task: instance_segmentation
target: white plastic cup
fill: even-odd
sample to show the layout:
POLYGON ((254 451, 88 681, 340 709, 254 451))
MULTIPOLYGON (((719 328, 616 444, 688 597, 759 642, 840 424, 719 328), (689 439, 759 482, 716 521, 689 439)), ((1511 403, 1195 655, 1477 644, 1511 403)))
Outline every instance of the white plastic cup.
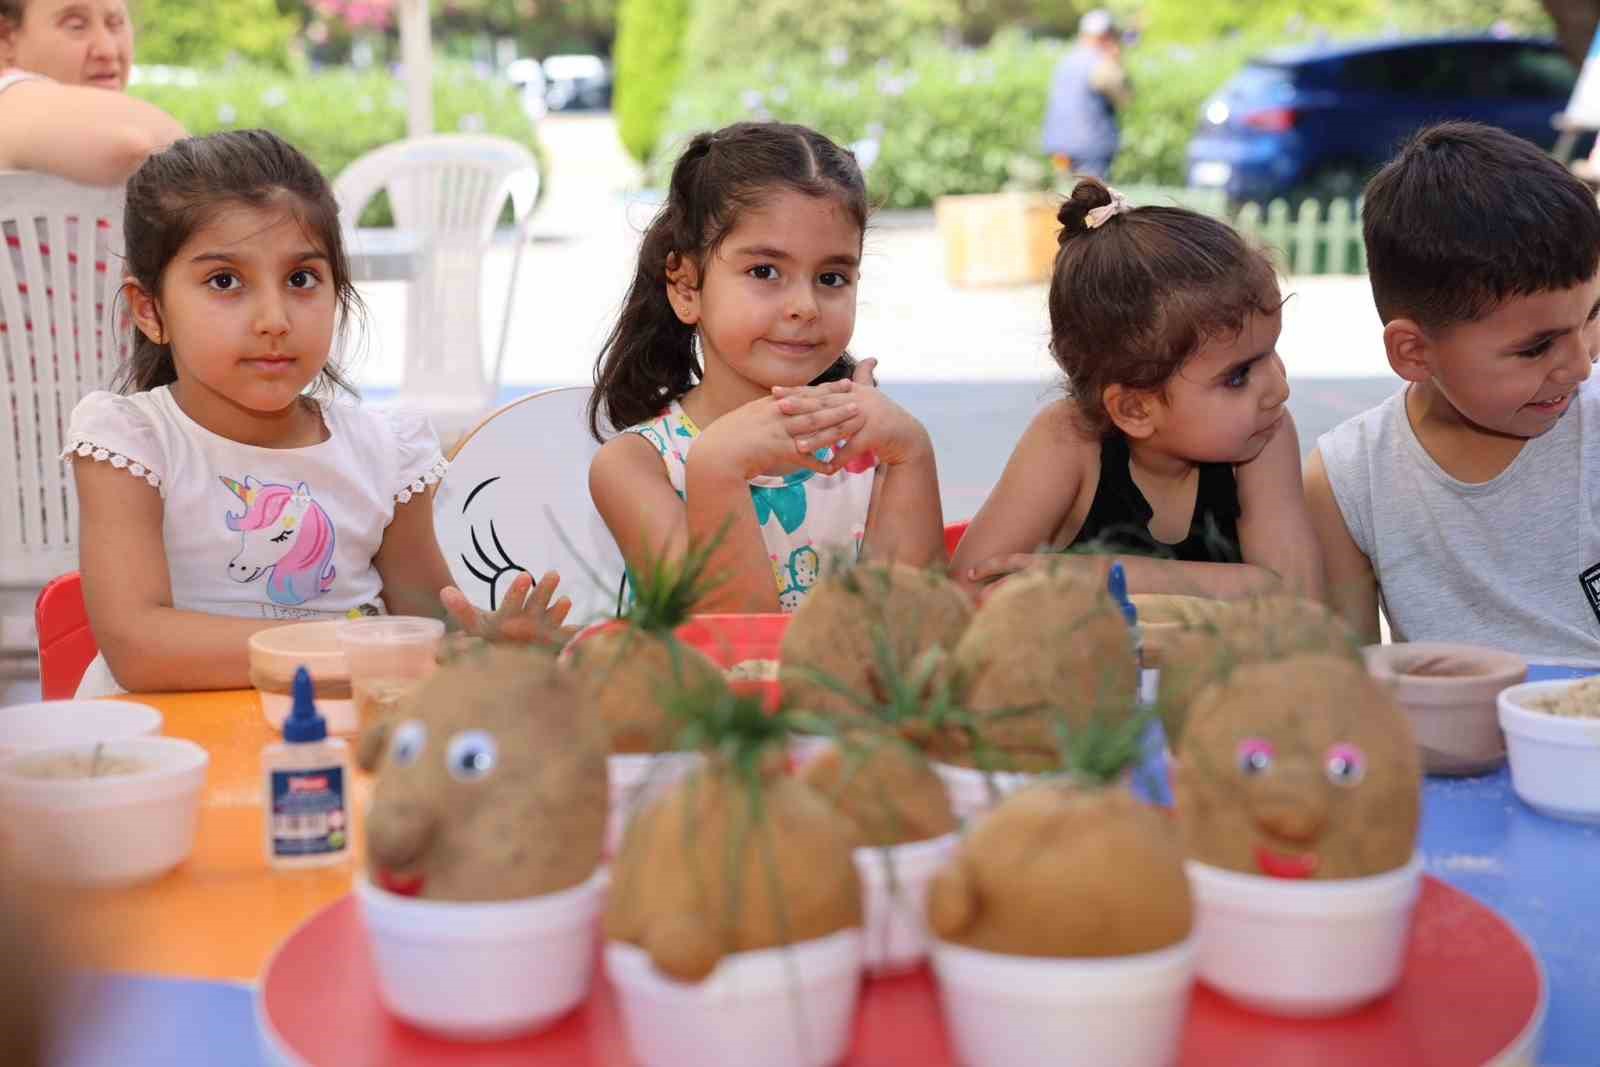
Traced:
POLYGON ((783 948, 738 953, 722 959, 710 976, 698 983, 677 982, 658 973, 644 949, 613 940, 605 946, 605 969, 616 990, 632 1055, 644 1067, 829 1067, 840 1062, 848 1049, 855 1006, 859 995, 862 943, 861 930, 853 929, 783 948))
POLYGON ((936 762, 931 765, 946 785, 952 810, 957 819, 964 824, 985 813, 1010 794, 1038 780, 1040 775, 1018 772, 987 772, 959 765, 936 762))
POLYGON ((575 1009, 587 996, 593 968, 595 927, 603 896, 603 878, 599 871, 586 882, 573 888, 533 898, 499 902, 443 902, 392 895, 358 876, 354 887, 369 938, 381 998, 390 1013, 423 1031, 454 1041, 493 1041, 540 1029, 575 1009))
POLYGON ((1219 869, 1193 860, 1187 864, 1196 907, 1196 934, 1200 980, 1239 1003, 1264 1014, 1292 1018, 1316 1018, 1343 1015, 1392 991, 1402 974, 1413 912, 1421 889, 1422 862, 1415 854, 1404 867, 1375 876, 1329 881, 1279 879, 1219 869))
POLYGON ((127 886, 157 878, 182 862, 193 850, 201 798, 210 758, 205 749, 187 740, 164 737, 136 737, 99 744, 86 742, 14 754, 0 762, 0 829, 17 871, 42 882, 101 887, 127 886), (135 760, 145 768, 136 773, 87 778, 39 779, 18 774, 19 768, 58 755, 92 756, 98 746, 103 758, 135 760))
POLYGON ((143 704, 120 700, 59 700, 0 706, 0 758, 17 752, 87 742, 102 742, 159 734, 164 719, 158 710, 143 704))
POLYGON ((888 847, 860 847, 852 853, 862 887, 864 911, 864 967, 870 974, 890 974, 915 968, 926 957, 930 940, 926 922, 927 885, 954 852, 960 835, 953 833, 931 839, 888 847))
POLYGON ((339 624, 338 639, 347 661, 356 716, 362 729, 387 715, 403 697, 433 673, 437 665, 437 654, 446 629, 442 620, 408 616, 372 616, 347 621, 339 624))
POLYGON ((608 757, 609 804, 606 843, 606 856, 615 856, 619 850, 629 821, 686 776, 701 766, 704 758, 698 753, 668 752, 656 754, 613 754, 608 757))
POLYGON ((1558 716, 1533 709, 1526 702, 1533 698, 1552 696, 1577 683, 1571 680, 1526 683, 1503 690, 1498 696, 1498 721, 1506 737, 1513 789, 1526 804, 1550 818, 1600 824, 1600 718, 1558 716))
POLYGON ((936 940, 932 952, 946 1022, 956 1048, 958 1062, 970 1067, 1170 1067, 1177 1062, 1195 967, 1195 943, 1192 937, 1176 946, 1133 956, 1093 959, 1042 958, 992 953, 936 940))

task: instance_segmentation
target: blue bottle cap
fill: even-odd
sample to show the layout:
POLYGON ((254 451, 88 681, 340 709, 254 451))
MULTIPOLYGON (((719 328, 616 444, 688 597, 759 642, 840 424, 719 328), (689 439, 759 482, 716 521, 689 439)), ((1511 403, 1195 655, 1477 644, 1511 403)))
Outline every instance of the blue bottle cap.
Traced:
POLYGON ((1107 582, 1108 593, 1117 604, 1128 626, 1137 625, 1137 608, 1132 602, 1127 592, 1126 574, 1123 565, 1119 562, 1115 562, 1110 566, 1107 582))
POLYGON ((293 743, 315 742, 325 739, 327 735, 326 721, 316 710, 312 680, 306 668, 302 666, 297 669, 293 683, 293 706, 290 714, 283 723, 283 736, 285 741, 293 743))

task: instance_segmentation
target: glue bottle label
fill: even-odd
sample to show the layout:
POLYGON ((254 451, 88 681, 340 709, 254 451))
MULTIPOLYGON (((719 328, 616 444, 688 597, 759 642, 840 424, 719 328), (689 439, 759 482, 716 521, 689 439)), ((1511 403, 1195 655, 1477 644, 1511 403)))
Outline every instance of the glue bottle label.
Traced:
POLYGON ((348 845, 348 829, 346 815, 344 771, 340 766, 302 770, 272 771, 270 775, 270 798, 271 844, 273 854, 280 857, 319 855, 344 852, 348 845))

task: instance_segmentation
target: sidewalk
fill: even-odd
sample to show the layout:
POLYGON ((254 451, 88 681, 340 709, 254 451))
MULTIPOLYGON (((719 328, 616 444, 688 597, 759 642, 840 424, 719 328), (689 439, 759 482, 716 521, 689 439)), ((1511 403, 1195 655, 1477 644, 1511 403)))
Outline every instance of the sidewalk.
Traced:
MULTIPOLYGON (((526 253, 516 294, 504 378, 508 384, 579 384, 591 381, 594 362, 632 274, 639 237, 656 207, 628 195, 638 178, 616 143, 609 115, 551 118, 543 127, 555 166, 536 224, 535 240, 526 253)), ((930 212, 897 213, 869 230, 866 239, 853 353, 878 357, 885 382, 1049 382, 1058 374, 1047 353, 1048 323, 1045 286, 985 289, 956 288, 946 280, 941 245, 930 212)), ((1279 348, 1293 378, 1365 378, 1390 376, 1380 343, 1381 330, 1364 277, 1287 278, 1283 336, 1279 348)), ((381 387, 397 385, 403 347, 404 285, 391 283, 363 286, 374 322, 367 354, 353 369, 363 385, 381 387)), ((498 330, 513 249, 507 246, 493 250, 484 274, 485 331, 498 330)))

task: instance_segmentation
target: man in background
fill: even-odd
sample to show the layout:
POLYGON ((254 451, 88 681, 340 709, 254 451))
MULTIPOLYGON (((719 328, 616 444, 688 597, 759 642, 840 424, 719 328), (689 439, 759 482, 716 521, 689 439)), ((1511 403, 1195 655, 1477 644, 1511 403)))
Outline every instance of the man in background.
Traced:
POLYGON ((1054 72, 1043 133, 1043 148, 1051 157, 1058 176, 1074 175, 1107 178, 1121 139, 1116 111, 1126 107, 1131 98, 1131 87, 1121 60, 1121 33, 1109 12, 1095 8, 1082 16, 1076 45, 1060 60, 1054 72))

